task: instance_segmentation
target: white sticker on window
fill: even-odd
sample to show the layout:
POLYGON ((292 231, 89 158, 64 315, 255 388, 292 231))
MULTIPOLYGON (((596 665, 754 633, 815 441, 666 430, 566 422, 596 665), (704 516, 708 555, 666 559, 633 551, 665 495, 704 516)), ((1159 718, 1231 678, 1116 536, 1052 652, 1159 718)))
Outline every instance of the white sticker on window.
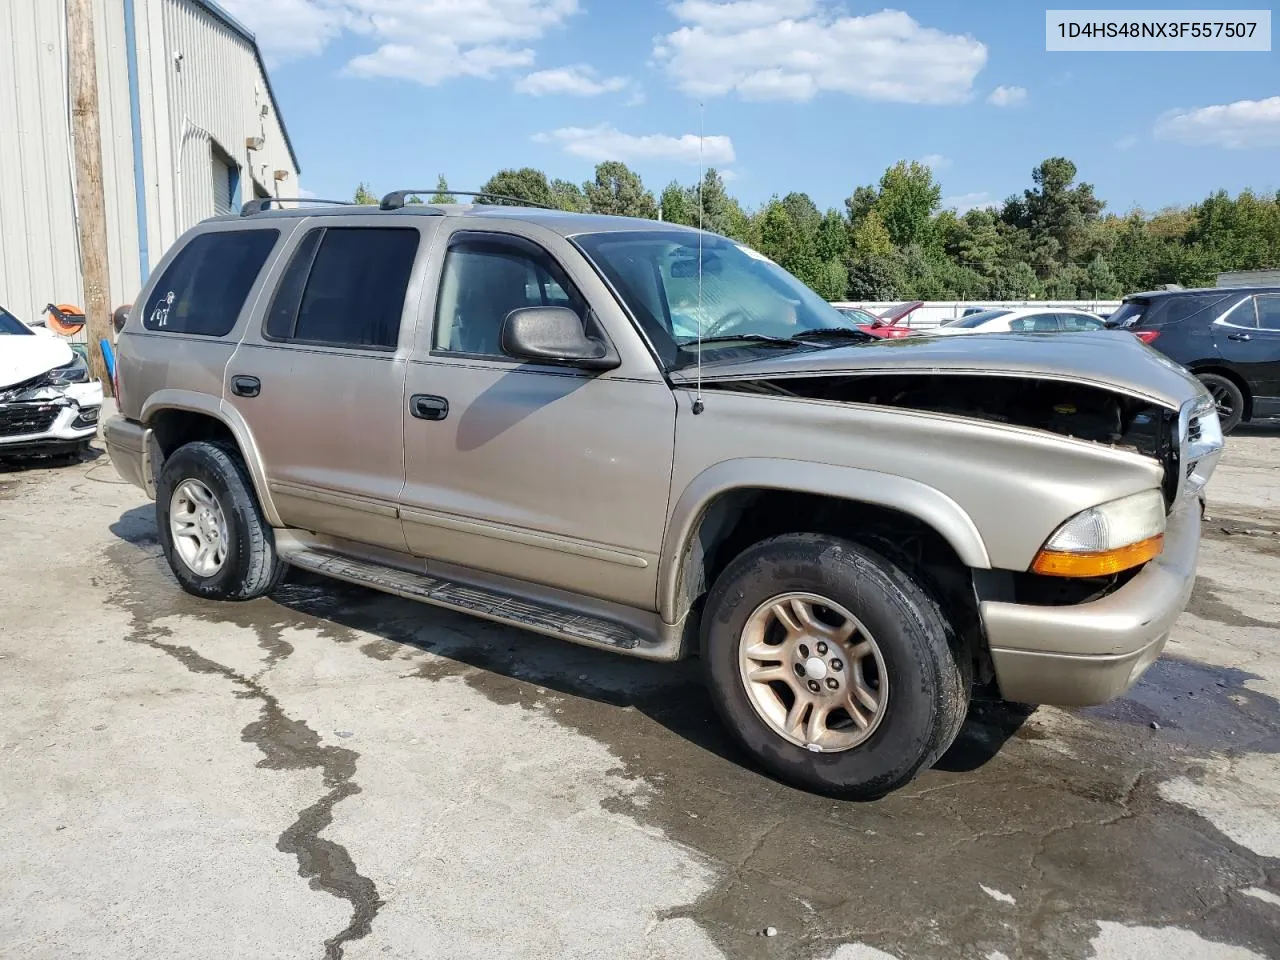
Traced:
POLYGON ((156 327, 162 327, 166 326, 171 306, 175 298, 175 293, 171 290, 167 292, 163 301, 156 308, 153 312, 151 318, 152 325, 156 327))

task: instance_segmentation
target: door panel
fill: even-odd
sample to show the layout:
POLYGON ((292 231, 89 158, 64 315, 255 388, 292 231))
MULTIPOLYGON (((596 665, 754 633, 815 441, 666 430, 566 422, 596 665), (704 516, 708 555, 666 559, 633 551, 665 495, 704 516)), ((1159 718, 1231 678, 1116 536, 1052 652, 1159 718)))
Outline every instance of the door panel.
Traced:
POLYGON ((1241 304, 1213 326, 1215 345, 1219 354, 1246 380, 1254 397, 1263 400, 1261 404, 1255 403, 1255 414, 1262 415, 1275 405, 1270 402, 1280 397, 1280 295, 1259 295, 1241 304))
POLYGON ((385 218, 345 217, 340 221, 312 217, 298 230, 269 287, 276 292, 259 309, 245 339, 227 365, 225 398, 247 421, 262 458, 269 491, 284 524, 402 551, 407 550, 397 510, 404 477, 402 412, 408 357, 411 351, 430 236, 436 226, 426 218, 390 227, 385 218))
POLYGON ((417 349, 409 365, 403 406, 406 483, 400 506, 409 549, 422 556, 648 609, 655 609, 657 568, 664 530, 674 447, 675 398, 650 355, 636 352, 635 330, 581 255, 562 238, 512 226, 495 230, 489 222, 481 230, 462 223, 442 241, 432 296, 424 306, 417 349), (585 334, 605 340, 619 354, 620 367, 597 374, 567 366, 518 361, 502 353, 500 333, 504 319, 513 309, 545 306, 570 309, 583 321, 585 334))
POLYGON ((416 554, 646 608, 653 607, 671 473, 676 400, 664 382, 567 374, 481 361, 434 359, 410 363, 406 393, 447 398, 448 416, 434 422, 413 416, 405 403, 405 483, 401 515, 409 548, 416 554))

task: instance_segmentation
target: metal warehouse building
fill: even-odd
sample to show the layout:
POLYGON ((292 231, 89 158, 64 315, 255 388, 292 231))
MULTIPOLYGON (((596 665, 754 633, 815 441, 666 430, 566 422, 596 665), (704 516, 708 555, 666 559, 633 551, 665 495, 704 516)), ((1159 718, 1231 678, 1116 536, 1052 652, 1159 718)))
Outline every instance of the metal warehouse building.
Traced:
MULTIPOLYGON (((210 0, 94 0, 95 48, 102 144, 112 307, 133 301, 148 273, 182 232, 205 217, 238 209, 241 203, 260 196, 296 197, 299 168, 253 35, 210 0)), ((0 303, 24 321, 35 321, 47 302, 83 305, 69 92, 65 0, 0 0, 0 303)))

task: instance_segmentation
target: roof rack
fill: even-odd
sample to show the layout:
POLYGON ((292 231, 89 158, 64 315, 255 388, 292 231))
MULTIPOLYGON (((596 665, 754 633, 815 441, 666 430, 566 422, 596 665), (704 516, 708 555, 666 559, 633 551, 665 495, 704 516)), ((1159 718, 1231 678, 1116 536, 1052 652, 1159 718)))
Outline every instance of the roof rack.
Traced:
MULTIPOLYGON (((548 205, 510 196, 489 192, 482 192, 460 191, 448 189, 445 195, 484 198, 506 201, 514 205, 534 207, 544 209, 556 209, 548 205)), ((403 208, 408 197, 415 195, 434 194, 438 192, 438 188, 398 190, 385 195, 380 202, 380 210, 393 210, 403 208)))
POLYGON ((269 197, 265 198, 256 198, 243 204, 239 216, 246 217, 267 211, 273 204, 298 203, 326 204, 335 205, 354 205, 352 201, 337 200, 306 197, 290 198, 269 197))

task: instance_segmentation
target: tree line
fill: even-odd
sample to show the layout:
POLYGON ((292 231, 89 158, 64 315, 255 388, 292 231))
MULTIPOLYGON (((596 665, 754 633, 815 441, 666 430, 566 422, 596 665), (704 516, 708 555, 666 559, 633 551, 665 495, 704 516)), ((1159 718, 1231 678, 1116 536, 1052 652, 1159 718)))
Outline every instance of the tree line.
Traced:
MULTIPOLYGON (((1077 165, 1064 157, 1047 158, 1031 172, 1031 186, 996 207, 972 209, 962 214, 941 207, 941 187, 929 165, 902 160, 887 169, 877 183, 856 187, 840 209, 821 210, 805 192, 776 195, 757 209, 747 210, 729 193, 718 170, 708 168, 699 184, 670 183, 656 196, 628 166, 615 160, 598 164, 593 178, 581 184, 549 177, 536 168, 502 169, 481 186, 480 202, 504 204, 509 198, 564 210, 638 217, 696 226, 742 241, 774 260, 828 300, 885 301, 912 299, 937 300, 1108 299, 1169 284, 1212 287, 1219 272, 1280 267, 1280 190, 1271 196, 1246 190, 1233 197, 1221 190, 1195 205, 1111 215, 1090 184, 1077 181, 1077 165)), ((455 202, 443 174, 429 203, 455 202)), ((377 203, 377 199, 363 182, 354 193, 356 202, 377 203)))

